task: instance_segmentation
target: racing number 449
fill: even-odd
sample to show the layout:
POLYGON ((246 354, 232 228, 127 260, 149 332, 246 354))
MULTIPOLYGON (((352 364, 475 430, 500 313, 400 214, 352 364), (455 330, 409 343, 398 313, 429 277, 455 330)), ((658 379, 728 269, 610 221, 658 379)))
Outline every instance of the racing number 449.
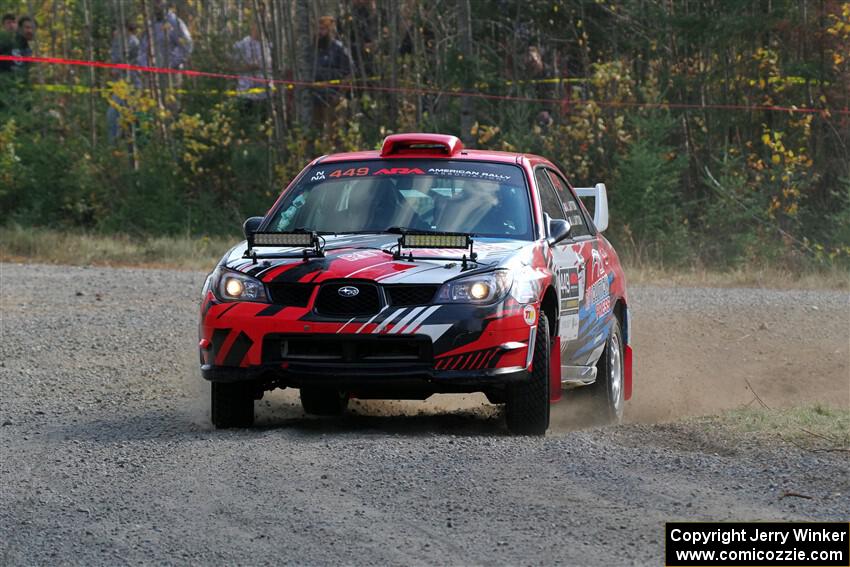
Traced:
POLYGON ((211 382, 211 418, 217 428, 250 426, 254 421, 254 402, 274 388, 298 388, 305 413, 333 416, 344 412, 351 398, 425 399, 433 394, 483 392, 492 403, 503 404, 510 433, 544 435, 549 425, 550 405, 560 400, 566 388, 588 398, 598 422, 619 422, 632 389, 631 324, 625 277, 615 250, 602 234, 609 224, 606 187, 574 188, 552 162, 536 155, 464 149, 457 137, 433 134, 400 134, 387 137, 380 150, 330 155, 315 159, 290 183, 265 215, 244 221, 245 240, 228 251, 206 280, 202 294, 199 345, 201 375, 211 382), (593 199, 592 215, 581 199, 593 199))

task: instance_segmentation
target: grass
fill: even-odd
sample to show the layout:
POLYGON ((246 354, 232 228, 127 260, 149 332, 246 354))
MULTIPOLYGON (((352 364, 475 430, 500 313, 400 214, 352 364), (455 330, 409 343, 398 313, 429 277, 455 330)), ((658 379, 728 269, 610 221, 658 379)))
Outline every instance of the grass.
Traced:
POLYGON ((125 235, 108 236, 16 227, 1 227, 0 232, 0 261, 38 262, 55 264, 175 268, 187 270, 210 270, 226 251, 238 241, 238 237, 197 238, 187 237, 149 237, 135 238, 125 235))
POLYGON ((817 404, 783 409, 749 408, 728 411, 718 416, 697 418, 690 421, 699 425, 717 425, 742 433, 752 434, 763 437, 779 437, 783 440, 808 450, 850 451, 850 409, 836 409, 817 404))
POLYGON ((850 273, 845 269, 835 266, 819 270, 795 271, 773 266, 749 266, 745 269, 739 268, 723 271, 700 268, 665 268, 642 265, 638 267, 626 264, 625 268, 629 284, 648 285, 660 285, 674 287, 740 287, 786 289, 813 289, 850 290, 850 273))
MULTIPOLYGON (((219 260, 223 253, 239 240, 240 236, 220 237, 147 237, 135 238, 125 235, 112 236, 8 226, 0 228, 0 261, 36 262, 40 263, 173 268, 189 270, 208 270, 219 260)), ((701 268, 662 268, 645 265, 630 266, 625 267, 629 284, 652 285, 716 287, 759 287, 785 289, 850 289, 850 273, 837 267, 816 271, 797 272, 769 266, 756 266, 730 271, 714 271, 701 268)))

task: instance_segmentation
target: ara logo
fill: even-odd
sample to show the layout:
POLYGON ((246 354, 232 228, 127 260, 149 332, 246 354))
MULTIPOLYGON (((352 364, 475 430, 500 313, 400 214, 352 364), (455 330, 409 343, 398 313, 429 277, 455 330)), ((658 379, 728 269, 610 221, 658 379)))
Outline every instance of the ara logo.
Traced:
POLYGON ((394 168, 387 168, 381 169, 375 172, 374 175, 423 175, 426 173, 424 171, 418 168, 405 168, 398 167, 394 168))
POLYGON ((312 182, 316 181, 325 180, 325 172, 323 171, 317 171, 310 181, 312 182))
POLYGON ((351 286, 345 286, 338 289, 338 294, 343 297, 348 298, 352 298, 356 296, 360 293, 358 288, 351 286))

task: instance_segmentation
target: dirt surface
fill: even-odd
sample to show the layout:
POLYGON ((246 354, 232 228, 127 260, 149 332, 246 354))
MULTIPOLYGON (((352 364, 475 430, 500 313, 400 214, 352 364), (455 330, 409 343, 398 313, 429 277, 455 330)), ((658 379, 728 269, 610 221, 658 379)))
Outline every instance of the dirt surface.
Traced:
POLYGON ((845 409, 850 405, 850 308, 846 292, 632 287, 636 365, 635 398, 627 407, 625 426, 581 430, 575 403, 558 404, 552 431, 544 438, 507 437, 498 409, 479 396, 433 398, 427 402, 360 402, 346 418, 323 420, 304 417, 293 391, 274 392, 258 403, 258 427, 252 430, 212 431, 207 418, 207 388, 197 373, 196 336, 197 306, 203 273, 0 264, 0 564, 329 564, 662 564, 663 522, 674 520, 848 519, 850 484, 848 453, 809 452, 770 436, 745 434, 729 428, 676 419, 756 403, 751 388, 771 408, 812 402, 845 409), (781 497, 789 490, 812 498, 781 497))

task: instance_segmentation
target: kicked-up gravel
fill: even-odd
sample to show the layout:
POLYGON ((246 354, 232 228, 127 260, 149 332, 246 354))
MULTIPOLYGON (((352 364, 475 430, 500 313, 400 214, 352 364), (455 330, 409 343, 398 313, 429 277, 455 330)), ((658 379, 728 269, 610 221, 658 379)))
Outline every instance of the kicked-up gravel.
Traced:
POLYGON ((544 438, 507 437, 498 410, 479 396, 433 398, 427 402, 360 402, 342 419, 315 419, 304 416, 294 391, 274 392, 259 402, 257 426, 250 430, 213 431, 207 419, 208 390, 197 371, 197 308, 204 273, 0 264, 0 565, 262 564, 545 564, 594 565, 663 564, 664 522, 679 520, 847 520, 850 509, 850 455, 845 452, 815 452, 785 442, 778 436, 748 434, 709 422, 676 419, 751 404, 755 393, 772 408, 812 402, 845 409, 850 405, 848 366, 848 298, 846 293, 644 287, 631 289, 636 355, 635 399, 627 406, 627 425, 578 430, 571 403, 559 404, 553 430, 544 438))

